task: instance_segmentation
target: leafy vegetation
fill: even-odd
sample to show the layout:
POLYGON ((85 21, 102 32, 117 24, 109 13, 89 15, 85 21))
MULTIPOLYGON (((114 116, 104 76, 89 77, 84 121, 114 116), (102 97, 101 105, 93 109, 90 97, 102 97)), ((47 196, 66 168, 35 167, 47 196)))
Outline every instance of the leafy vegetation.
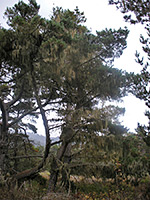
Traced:
POLYGON ((150 150, 143 139, 143 134, 135 134, 129 133, 127 128, 122 126, 117 118, 125 112, 124 108, 120 108, 107 103, 119 100, 135 87, 137 77, 142 78, 142 74, 138 75, 129 74, 113 67, 114 59, 121 56, 127 45, 126 40, 129 32, 126 28, 117 30, 107 29, 98 32, 94 35, 83 25, 86 19, 83 13, 77 8, 73 11, 54 8, 50 19, 43 18, 38 14, 40 7, 35 0, 29 0, 28 5, 21 0, 11 8, 7 8, 5 14, 8 19, 9 29, 0 28, 0 107, 1 111, 0 122, 0 190, 2 199, 60 199, 81 199, 149 199, 149 190, 145 185, 150 182, 149 173, 150 160, 149 155, 150 150), (37 130, 35 121, 40 116, 42 117, 46 139, 45 147, 36 146, 29 140, 27 132, 31 131, 36 134, 37 130), (60 130, 60 140, 52 142, 51 137, 52 131, 60 130))

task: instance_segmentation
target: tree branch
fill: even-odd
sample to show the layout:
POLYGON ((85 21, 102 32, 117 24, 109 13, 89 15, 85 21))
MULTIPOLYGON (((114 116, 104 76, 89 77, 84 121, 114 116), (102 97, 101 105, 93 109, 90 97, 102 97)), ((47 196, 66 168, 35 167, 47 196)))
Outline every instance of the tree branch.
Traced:
POLYGON ((35 110, 39 109, 39 107, 35 107, 37 108, 34 108, 26 112, 12 122, 7 126, 10 127, 19 122, 21 119, 30 114, 34 111, 37 111, 35 110))
POLYGON ((23 81, 20 91, 18 95, 19 96, 15 96, 17 97, 15 98, 10 102, 6 104, 8 110, 8 108, 9 108, 17 102, 21 97, 23 93, 24 87, 24 81, 23 81))
POLYGON ((48 121, 45 113, 45 110, 44 110, 39 97, 38 94, 38 90, 36 85, 36 81, 34 75, 34 71, 31 71, 31 75, 33 87, 34 88, 35 96, 37 103, 38 107, 39 107, 43 122, 44 128, 45 128, 46 142, 45 150, 43 159, 43 163, 45 162, 47 157, 48 157, 49 151, 51 144, 50 136, 49 131, 48 121))
POLYGON ((49 130, 50 130, 61 127, 61 126, 65 124, 64 122, 63 124, 59 125, 49 128, 49 130))
MULTIPOLYGON (((12 122, 7 126, 10 127, 12 126, 21 120, 21 119, 30 114, 40 108, 39 107, 39 106, 36 107, 26 112, 12 122)), ((42 103, 42 107, 45 107, 49 102, 49 98, 43 105, 42 103)))
POLYGON ((101 53, 99 53, 99 54, 92 58, 91 58, 88 60, 84 62, 77 66, 77 68, 78 68, 96 59, 96 58, 100 58, 100 60, 106 63, 108 62, 104 61, 106 60, 101 57, 101 53))
POLYGON ((24 156, 20 156, 12 157, 9 158, 13 160, 14 159, 18 159, 31 158, 37 158, 35 157, 43 158, 43 156, 41 155, 28 155, 24 156))
MULTIPOLYGON (((43 108, 43 104, 42 106, 40 99, 38 95, 38 91, 36 85, 35 76, 34 78, 33 70, 31 73, 33 88, 34 88, 35 96, 37 103, 38 107, 32 110, 33 111, 37 109, 40 109, 40 112, 42 116, 43 122, 45 128, 46 140, 46 144, 43 158, 40 164, 37 166, 31 169, 27 170, 24 171, 17 174, 13 176, 13 178, 18 180, 26 178, 30 178, 38 173, 39 171, 43 166, 45 162, 47 157, 48 157, 49 151, 51 144, 50 136, 49 132, 48 121, 46 117, 45 112, 43 108)), ((49 100, 45 102, 44 107, 46 103, 48 103, 49 100)), ((30 111, 29 111, 28 114, 32 112, 30 111)))
POLYGON ((61 140, 51 143, 51 146, 53 146, 62 142, 64 140, 61 140))

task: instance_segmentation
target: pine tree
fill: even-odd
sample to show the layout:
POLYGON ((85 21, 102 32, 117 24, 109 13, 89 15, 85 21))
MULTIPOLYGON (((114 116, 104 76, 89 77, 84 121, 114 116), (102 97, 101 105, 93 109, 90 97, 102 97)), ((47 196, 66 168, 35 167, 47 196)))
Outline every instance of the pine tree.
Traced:
MULTIPOLYGON (((31 122, 27 124, 22 121, 26 117, 35 117, 40 114, 42 118, 46 137, 46 144, 43 158, 35 168, 24 171, 13 175, 17 179, 23 179, 37 173, 43 166, 49 154, 50 147, 54 145, 50 139, 50 133, 57 127, 61 127, 61 134, 59 143, 61 144, 56 157, 54 155, 51 171, 51 175, 53 175, 54 181, 50 187, 54 189, 57 179, 57 166, 59 162, 67 162, 64 157, 70 155, 72 143, 79 131, 77 127, 85 123, 82 120, 86 110, 92 110, 94 105, 101 99, 118 99, 125 95, 131 83, 127 81, 127 73, 112 67, 112 63, 115 58, 120 56, 126 47, 126 40, 128 33, 128 29, 111 30, 107 29, 97 33, 96 35, 92 34, 83 24, 85 21, 84 13, 80 12, 78 8, 73 11, 57 8, 53 10, 53 15, 49 20, 45 19, 38 15, 39 7, 35 1, 29 0, 28 5, 22 1, 7 9, 5 14, 8 18, 8 23, 9 29, 0 28, 0 40, 1 44, 0 51, 0 83, 1 99, 0 97, 1 119, 1 128, 0 137, 3 151, 0 155, 0 164, 5 163, 6 158, 7 150, 3 147, 7 145, 7 141, 12 134, 21 132, 29 128, 36 132, 35 125, 31 122), (57 120, 50 117, 53 110, 58 114, 57 120), (55 169, 53 168, 55 163, 55 169)), ((2 165, 1 168, 6 168, 2 165)))
POLYGON ((148 0, 143 1, 139 0, 134 1, 132 0, 118 0, 120 1, 113 0, 109 0, 110 5, 111 4, 115 4, 121 11, 124 15, 124 19, 132 24, 135 24, 140 23, 143 25, 147 32, 147 38, 141 35, 140 37, 140 41, 143 46, 143 51, 146 56, 147 54, 146 62, 142 56, 142 59, 140 55, 137 51, 136 54, 136 62, 140 64, 142 68, 141 73, 140 73, 135 76, 133 76, 133 86, 132 93, 138 98, 145 101, 145 103, 148 108, 148 109, 145 114, 148 118, 149 122, 148 126, 142 126, 139 124, 138 128, 138 132, 140 132, 143 136, 144 141, 147 141, 148 146, 149 144, 148 139, 150 131, 150 111, 149 113, 150 105, 150 90, 149 86, 150 80, 149 62, 150 56, 150 12, 150 5, 148 0))

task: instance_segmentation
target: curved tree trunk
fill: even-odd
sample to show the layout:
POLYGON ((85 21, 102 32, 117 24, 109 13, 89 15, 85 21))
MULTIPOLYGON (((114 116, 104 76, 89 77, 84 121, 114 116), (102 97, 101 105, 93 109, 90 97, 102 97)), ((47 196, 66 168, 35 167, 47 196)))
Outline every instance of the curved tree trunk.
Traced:
POLYGON ((44 165, 49 154, 49 152, 51 145, 50 135, 49 131, 48 122, 45 112, 44 108, 42 106, 41 101, 38 95, 38 90, 36 85, 36 81, 34 76, 34 72, 33 70, 31 74, 32 80, 32 82, 35 94, 35 98, 37 102, 38 108, 39 106, 41 117, 42 115, 43 124, 45 129, 46 141, 45 151, 44 152, 43 159, 39 165, 31 169, 27 170, 26 170, 15 175, 12 177, 18 181, 25 178, 29 178, 29 179, 36 175, 43 166, 44 165))

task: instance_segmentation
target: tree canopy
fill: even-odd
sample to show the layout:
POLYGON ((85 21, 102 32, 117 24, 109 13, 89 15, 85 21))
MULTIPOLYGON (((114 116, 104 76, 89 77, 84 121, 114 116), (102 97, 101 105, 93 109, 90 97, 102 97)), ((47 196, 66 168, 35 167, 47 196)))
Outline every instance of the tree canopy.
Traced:
MULTIPOLYGON (((83 12, 80 12, 78 8, 73 11, 56 8, 53 9, 53 14, 50 19, 43 18, 38 14, 40 6, 33 0, 29 0, 28 4, 20 1, 11 8, 7 8, 5 14, 8 20, 9 29, 0 28, 0 94, 0 107, 1 111, 0 122, 0 142, 1 140, 0 168, 5 172, 10 171, 12 163, 8 157, 13 141, 13 136, 17 136, 26 135, 29 129, 36 133, 36 127, 33 121, 41 114, 45 130, 46 142, 43 158, 36 167, 25 171, 11 171, 15 179, 21 179, 37 173, 44 164, 49 154, 49 150, 54 144, 51 140, 51 132, 56 128, 61 127, 60 146, 57 155, 53 160, 51 168, 51 180, 55 186, 56 176, 56 169, 58 164, 58 160, 66 162, 64 157, 71 153, 71 146, 77 135, 84 130, 87 120, 85 114, 90 114, 99 100, 117 100, 124 96, 128 91, 130 85, 129 74, 113 67, 112 64, 115 58, 120 57, 127 45, 126 40, 129 32, 127 28, 115 30, 107 29, 101 31, 97 31, 96 35, 92 34, 83 24, 86 20, 83 12), (59 117, 55 120, 51 115, 54 110, 59 117), (30 119, 30 123, 25 122, 26 117, 30 119)), ((110 123, 112 131, 115 128, 110 120, 104 120, 110 123)), ((120 111, 116 109, 116 114, 120 111)), ((88 134, 88 128, 86 130, 88 134)))

